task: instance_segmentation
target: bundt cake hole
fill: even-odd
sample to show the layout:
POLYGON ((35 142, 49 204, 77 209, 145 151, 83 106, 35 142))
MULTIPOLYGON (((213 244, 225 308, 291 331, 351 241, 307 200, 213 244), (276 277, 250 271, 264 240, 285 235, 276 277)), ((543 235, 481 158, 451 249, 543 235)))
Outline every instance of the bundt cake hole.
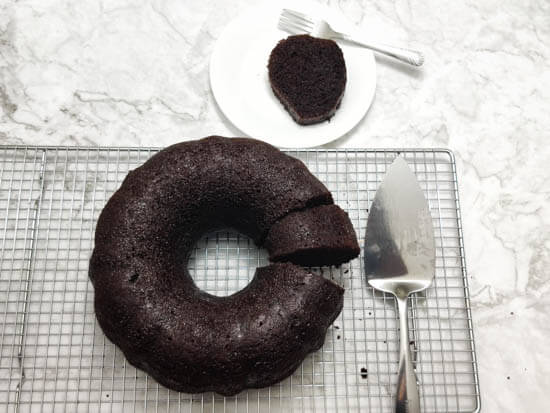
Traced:
POLYGON ((257 267, 265 266, 269 264, 267 252, 257 247, 250 237, 229 228, 206 233, 196 244, 189 259, 188 268, 190 274, 198 288, 210 294, 217 296, 228 296, 243 289, 249 284, 255 273, 257 267))

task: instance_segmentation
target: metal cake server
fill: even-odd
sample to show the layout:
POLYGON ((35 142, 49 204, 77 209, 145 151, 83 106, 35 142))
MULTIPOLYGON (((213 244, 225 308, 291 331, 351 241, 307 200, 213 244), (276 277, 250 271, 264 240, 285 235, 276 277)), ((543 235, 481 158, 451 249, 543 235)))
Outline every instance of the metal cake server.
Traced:
POLYGON ((402 158, 398 156, 389 168, 385 177, 377 192, 371 207, 367 223, 364 252, 366 276, 369 284, 374 288, 395 295, 398 304, 400 324, 400 351, 396 400, 396 412, 420 413, 420 404, 417 381, 411 360, 408 333, 408 322, 407 299, 410 294, 429 288, 435 273, 435 249, 433 225, 427 201, 414 174, 402 158))

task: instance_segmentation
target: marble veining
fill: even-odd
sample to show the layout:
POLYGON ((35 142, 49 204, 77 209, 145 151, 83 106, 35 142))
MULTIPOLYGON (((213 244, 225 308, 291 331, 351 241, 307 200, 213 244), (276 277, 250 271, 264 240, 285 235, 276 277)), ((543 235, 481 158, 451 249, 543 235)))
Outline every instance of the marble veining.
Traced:
MULTIPOLYGON (((483 411, 546 411, 550 405, 548 390, 550 386, 550 274, 550 149, 547 141, 550 128, 550 3, 546 0, 478 0, 454 1, 422 0, 335 1, 326 1, 371 35, 390 42, 401 42, 425 51, 426 63, 422 70, 413 70, 384 58, 377 58, 378 86, 373 107, 355 130, 326 147, 445 147, 453 150, 457 160, 466 249, 481 382, 483 411)), ((165 146, 187 137, 199 137, 211 134, 236 135, 240 134, 221 114, 210 91, 208 75, 209 55, 225 23, 256 1, 170 0, 0 0, 0 144, 165 146)))

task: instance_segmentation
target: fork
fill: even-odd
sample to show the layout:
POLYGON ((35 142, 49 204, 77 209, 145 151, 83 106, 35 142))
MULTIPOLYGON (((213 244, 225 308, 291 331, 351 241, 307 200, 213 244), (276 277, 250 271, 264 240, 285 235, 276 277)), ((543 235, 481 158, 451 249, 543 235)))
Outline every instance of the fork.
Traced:
POLYGON ((317 37, 328 39, 342 40, 354 44, 373 50, 414 66, 421 66, 424 62, 424 57, 422 53, 418 51, 377 43, 370 41, 359 40, 346 33, 336 31, 325 21, 320 19, 318 20, 312 18, 305 14, 289 9, 283 9, 280 16, 278 27, 282 30, 295 34, 304 33, 311 34, 317 37))

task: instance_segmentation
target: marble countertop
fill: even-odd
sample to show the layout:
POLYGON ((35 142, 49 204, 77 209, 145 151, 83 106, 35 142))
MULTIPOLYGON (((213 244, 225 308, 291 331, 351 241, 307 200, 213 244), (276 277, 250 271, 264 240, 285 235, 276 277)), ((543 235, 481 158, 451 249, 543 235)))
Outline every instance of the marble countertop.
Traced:
MULTIPOLYGON (((547 141, 550 128, 550 3, 545 0, 482 0, 472 1, 406 0, 350 1, 327 1, 356 24, 384 33, 388 41, 405 43, 425 51, 426 65, 419 72, 384 59, 378 59, 378 84, 374 104, 357 129, 327 147, 447 147, 456 154, 482 395, 482 411, 546 411, 550 405, 550 296, 550 146, 547 141)), ((172 0, 1 0, 0 5, 0 144, 165 146, 186 137, 199 137, 214 134, 233 136, 240 133, 220 114, 209 87, 208 70, 210 52, 225 23, 255 1, 172 0)))

